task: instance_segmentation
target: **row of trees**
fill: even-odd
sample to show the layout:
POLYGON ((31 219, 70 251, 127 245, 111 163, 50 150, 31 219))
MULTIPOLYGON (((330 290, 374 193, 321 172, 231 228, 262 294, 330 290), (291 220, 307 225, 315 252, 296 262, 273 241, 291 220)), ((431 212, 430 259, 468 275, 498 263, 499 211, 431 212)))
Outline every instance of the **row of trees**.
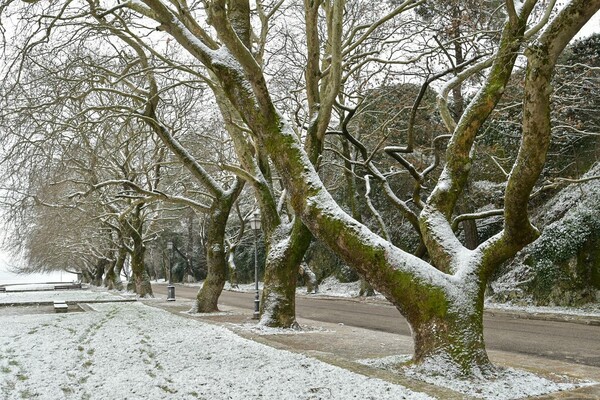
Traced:
MULTIPOLYGON (((494 374, 483 341, 483 295, 490 277, 505 262, 540 234, 528 217, 528 199, 538 189, 551 139, 551 80, 562 50, 600 7, 600 0, 572 0, 560 8, 552 0, 388 1, 376 4, 361 0, 281 1, 216 0, 199 2, 148 0, 125 2, 39 0, 25 3, 4 1, 2 6, 6 59, 2 89, 3 168, 9 179, 4 192, 7 214, 32 265, 38 268, 80 268, 116 287, 125 258, 131 261, 132 287, 141 297, 152 293, 147 272, 148 250, 165 248, 158 242, 183 219, 188 221, 188 255, 193 254, 194 218, 200 215, 207 276, 196 300, 195 311, 214 312, 236 249, 242 243, 249 214, 258 206, 261 212, 266 258, 261 324, 284 327, 296 327, 294 299, 298 270, 313 236, 332 251, 398 308, 412 326, 416 365, 445 364, 447 374, 494 374), (478 211, 468 195, 477 160, 476 149, 490 144, 484 132, 502 120, 521 141, 513 153, 490 157, 501 172, 503 200, 497 207, 478 211), (479 237, 476 220, 502 215, 504 228, 489 237, 479 237), (514 90, 513 105, 497 108, 517 75, 521 83, 514 90)), ((562 130, 585 132, 589 128, 567 118, 562 130)))

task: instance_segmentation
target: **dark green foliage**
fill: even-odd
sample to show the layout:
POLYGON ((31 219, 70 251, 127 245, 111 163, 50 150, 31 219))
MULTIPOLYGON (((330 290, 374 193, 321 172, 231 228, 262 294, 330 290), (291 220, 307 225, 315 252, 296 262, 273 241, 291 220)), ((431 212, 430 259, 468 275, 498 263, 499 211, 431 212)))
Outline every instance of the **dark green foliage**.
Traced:
POLYGON ((530 290, 533 297, 537 302, 545 304, 576 305, 595 300, 595 291, 600 289, 600 282, 598 278, 600 272, 598 259, 600 239, 600 207, 589 209, 581 207, 548 227, 538 241, 534 243, 524 263, 532 267, 535 274, 530 290))
MULTIPOLYGON (((497 300, 523 300, 530 299, 541 305, 561 305, 566 306, 577 305, 598 300, 596 295, 600 289, 600 187, 597 180, 588 182, 579 187, 571 186, 562 191, 539 210, 539 219, 552 222, 544 230, 538 240, 523 250, 520 257, 504 269, 504 275, 493 286, 496 292, 493 297, 497 300)), ((600 173, 600 164, 597 164, 586 176, 594 176, 600 173)))
MULTIPOLYGON (((237 276, 239 284, 254 282, 254 246, 253 241, 247 241, 243 244, 236 247, 234 258, 237 270, 237 276)), ((257 239, 258 270, 259 280, 263 280, 266 255, 264 243, 261 235, 257 239)))
MULTIPOLYGON (((339 258, 320 241, 314 240, 311 244, 305 255, 305 260, 311 269, 315 274, 318 282, 320 282, 327 277, 332 276, 340 277, 346 275, 341 273, 343 264, 339 258)), ((345 282, 358 280, 358 277, 354 271, 354 276, 347 276, 345 282)))

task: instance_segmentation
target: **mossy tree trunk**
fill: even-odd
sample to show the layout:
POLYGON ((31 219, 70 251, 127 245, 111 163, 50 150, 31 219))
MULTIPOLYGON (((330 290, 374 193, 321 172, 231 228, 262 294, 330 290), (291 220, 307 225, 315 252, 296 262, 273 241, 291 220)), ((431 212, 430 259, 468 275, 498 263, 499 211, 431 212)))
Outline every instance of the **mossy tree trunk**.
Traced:
POLYGON ((116 260, 110 263, 107 269, 104 277, 103 284, 107 289, 111 290, 115 289, 117 277, 115 271, 116 260))
POLYGON ((108 267, 110 263, 109 259, 103 258, 102 258, 98 260, 94 270, 94 275, 91 283, 95 286, 101 286, 103 281, 103 278, 105 271, 108 267))
POLYGON ((127 255, 127 248, 123 244, 123 239, 121 231, 117 232, 117 237, 119 245, 117 249, 113 255, 114 259, 107 270, 103 282, 104 286, 110 290, 123 290, 123 284, 121 280, 120 275, 124 265, 127 255))
POLYGON ((488 357, 485 346, 483 333, 482 306, 478 306, 476 310, 471 310, 467 313, 450 312, 442 317, 434 316, 424 319, 420 316, 413 321, 409 322, 413 331, 413 337, 415 348, 413 363, 420 365, 427 370, 442 370, 445 376, 466 377, 471 375, 492 377, 495 370, 488 357))
POLYGON ((132 243, 130 251, 132 276, 128 285, 128 290, 133 290, 140 298, 149 297, 153 297, 152 286, 151 288, 150 277, 146 269, 145 262, 145 255, 146 247, 143 238, 143 226, 144 222, 142 214, 143 205, 138 203, 134 208, 130 215, 126 216, 123 220, 123 227, 124 225, 132 243))
POLYGON ((213 208, 209 214, 209 221, 206 230, 206 244, 207 276, 202 287, 199 291, 196 297, 196 302, 191 311, 201 313, 207 313, 219 311, 218 306, 218 300, 226 281, 228 266, 225 244, 226 225, 233 205, 239 194, 243 185, 238 180, 237 189, 224 194, 222 198, 218 198, 213 201, 213 208))
POLYGON ((123 283, 121 279, 121 273, 124 267, 128 252, 126 247, 121 243, 117 251, 117 257, 114 264, 114 280, 112 286, 113 289, 119 290, 123 290, 123 283))
POLYGON ((267 257, 264 281, 264 289, 262 295, 260 324, 265 326, 291 328, 297 327, 295 311, 295 297, 297 282, 298 270, 312 237, 309 230, 305 227, 301 220, 297 219, 293 223, 286 225, 280 224, 276 231, 271 235, 267 257))
POLYGON ((281 217, 276 198, 273 191, 271 178, 267 163, 261 161, 265 157, 262 150, 251 141, 239 127, 244 124, 242 119, 222 91, 216 90, 217 103, 224 118, 226 127, 232 138, 240 163, 245 171, 243 175, 247 181, 252 187, 261 212, 262 227, 266 243, 266 259, 263 289, 260 306, 260 324, 271 327, 286 328, 294 328, 298 326, 295 313, 295 295, 298 270, 312 237, 309 230, 304 226, 300 219, 286 224, 281 217))

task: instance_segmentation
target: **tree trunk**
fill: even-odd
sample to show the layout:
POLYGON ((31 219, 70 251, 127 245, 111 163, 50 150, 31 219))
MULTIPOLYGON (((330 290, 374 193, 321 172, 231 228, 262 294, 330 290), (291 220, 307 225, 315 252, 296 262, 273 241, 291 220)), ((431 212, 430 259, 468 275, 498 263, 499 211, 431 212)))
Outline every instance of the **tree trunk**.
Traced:
POLYGON ((483 304, 481 300, 473 310, 465 311, 461 306, 455 307, 461 312, 449 311, 445 316, 432 316, 428 318, 423 315, 418 315, 410 321, 414 343, 414 351, 413 362, 428 372, 439 372, 446 376, 461 378, 472 376, 491 377, 496 370, 490 361, 486 352, 483 334, 483 324, 482 317, 483 304))
POLYGON ((104 272, 109 263, 108 260, 104 259, 100 259, 98 262, 94 272, 94 276, 92 280, 91 284, 95 286, 102 286, 104 272))
POLYGON ((318 293, 318 283, 315 274, 306 263, 301 263, 299 270, 300 275, 302 275, 307 288, 307 293, 309 294, 314 293, 318 293))
POLYGON ((231 288, 239 288, 238 283, 237 271, 237 267, 235 263, 235 252, 236 246, 231 246, 227 251, 227 260, 229 272, 229 280, 231 288))
POLYGON ((80 273, 82 283, 91 283, 93 280, 93 274, 89 271, 90 270, 86 267, 81 270, 81 275, 80 273))
POLYGON ((122 245, 119 247, 117 259, 115 262, 114 272, 115 274, 115 281, 114 288, 117 290, 123 290, 123 283, 121 279, 121 273, 124 267, 127 256, 127 249, 122 245))
POLYGON ((107 270, 105 275, 103 284, 107 289, 112 290, 123 290, 123 284, 121 281, 120 276, 127 254, 127 250, 124 246, 120 246, 116 252, 116 257, 115 261, 111 262, 107 270))
POLYGON ((104 278, 103 285, 104 286, 109 290, 113 290, 115 289, 116 279, 115 269, 116 261, 115 262, 111 262, 107 270, 104 278))
POLYGON ((227 278, 227 273, 228 265, 225 250, 225 237, 227 221, 233 204, 239 194, 239 191, 235 193, 227 195, 219 199, 214 199, 213 208, 209 215, 209 220, 206 232, 206 246, 207 276, 202 287, 199 291, 196 297, 196 303, 190 312, 203 313, 218 312, 218 300, 227 278))
MULTIPOLYGON (((479 239, 479 235, 477 225, 475 220, 466 220, 461 223, 463 229, 464 235, 464 239, 465 247, 472 250, 476 248, 480 243, 479 239)), ((467 181, 464 190, 465 195, 464 198, 457 208, 460 213, 474 213, 475 211, 474 207, 470 199, 470 185, 467 181)))
POLYGON ((149 276, 145 266, 145 252, 146 248, 142 236, 143 221, 140 216, 141 208, 137 207, 130 219, 127 223, 133 243, 133 249, 131 253, 131 265, 132 273, 131 282, 133 285, 133 289, 138 296, 142 298, 147 297, 153 297, 153 294, 149 276))
POLYGON ((262 295, 260 325, 283 328, 294 328, 298 327, 295 316, 295 295, 298 271, 300 264, 309 245, 312 237, 310 233, 298 217, 292 226, 281 224, 271 235, 265 270, 264 287, 262 295))
POLYGON ((360 281, 360 287, 359 296, 361 296, 370 297, 375 295, 375 291, 373 287, 363 278, 361 276, 360 281))
POLYGON ((142 298, 147 297, 153 297, 153 293, 151 287, 150 278, 145 267, 144 257, 145 255, 145 245, 140 241, 134 240, 134 248, 131 257, 132 279, 134 286, 134 290, 137 295, 142 298))

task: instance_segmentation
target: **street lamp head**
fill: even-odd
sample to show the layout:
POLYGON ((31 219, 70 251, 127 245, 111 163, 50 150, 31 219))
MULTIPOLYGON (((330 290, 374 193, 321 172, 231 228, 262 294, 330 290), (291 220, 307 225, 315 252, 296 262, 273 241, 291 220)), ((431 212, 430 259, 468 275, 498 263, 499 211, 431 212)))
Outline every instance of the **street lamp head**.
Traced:
POLYGON ((254 211, 249 221, 251 229, 256 230, 260 230, 261 228, 261 219, 259 211, 257 210, 258 211, 254 211))

